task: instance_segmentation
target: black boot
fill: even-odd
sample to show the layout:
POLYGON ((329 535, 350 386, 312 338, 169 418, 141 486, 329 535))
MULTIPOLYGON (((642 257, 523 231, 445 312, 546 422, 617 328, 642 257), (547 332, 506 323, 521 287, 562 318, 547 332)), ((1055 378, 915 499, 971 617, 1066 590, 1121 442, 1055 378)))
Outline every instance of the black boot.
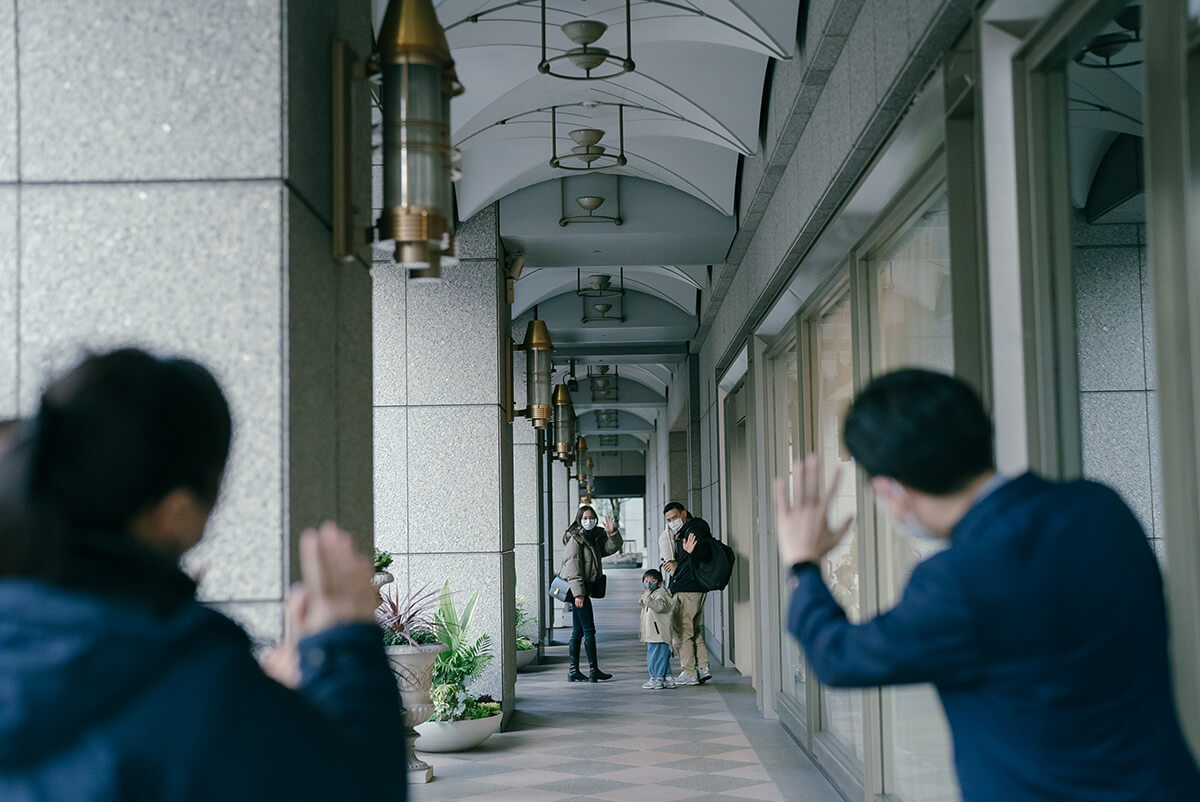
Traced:
POLYGON ((569 655, 570 663, 567 678, 567 682, 584 682, 589 680, 579 669, 580 651, 580 643, 578 638, 572 637, 569 641, 569 655))
POLYGON ((612 679, 612 675, 602 671, 598 668, 597 661, 597 655, 595 635, 585 635, 583 638, 583 643, 590 666, 589 679, 592 683, 608 681, 612 679))

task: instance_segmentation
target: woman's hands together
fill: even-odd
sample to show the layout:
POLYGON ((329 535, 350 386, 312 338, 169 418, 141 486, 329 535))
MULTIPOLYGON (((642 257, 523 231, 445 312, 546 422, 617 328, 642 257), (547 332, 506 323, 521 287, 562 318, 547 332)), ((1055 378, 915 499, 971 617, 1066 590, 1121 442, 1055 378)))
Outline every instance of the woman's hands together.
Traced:
POLYGON ((287 634, 284 640, 263 655, 261 663, 264 672, 282 684, 295 689, 300 683, 298 640, 340 625, 354 623, 374 623, 378 597, 371 583, 373 568, 371 562, 357 551, 349 534, 332 522, 327 522, 318 529, 307 529, 300 538, 300 558, 302 581, 293 586, 286 602, 287 634))

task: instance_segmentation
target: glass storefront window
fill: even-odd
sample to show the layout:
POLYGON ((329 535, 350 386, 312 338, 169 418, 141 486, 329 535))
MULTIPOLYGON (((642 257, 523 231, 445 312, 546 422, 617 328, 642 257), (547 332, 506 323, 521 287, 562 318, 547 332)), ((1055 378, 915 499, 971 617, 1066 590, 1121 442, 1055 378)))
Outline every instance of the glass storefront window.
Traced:
MULTIPOLYGON (((773 401, 773 428, 775 455, 775 475, 786 478, 791 488, 792 466, 798 455, 799 390, 798 379, 798 353, 794 339, 772 361, 773 401)), ((782 677, 782 690, 803 710, 806 706, 807 667, 797 641, 787 632, 787 616, 791 596, 786 591, 780 594, 781 611, 782 677)), ((788 588, 790 566, 780 565, 780 588, 788 588)))
MULTIPOLYGON (((825 484, 829 482, 838 466, 843 465, 842 479, 830 509, 830 520, 841 521, 856 514, 857 490, 853 464, 842 443, 841 425, 854 391, 852 324, 849 297, 844 297, 824 313, 813 328, 815 338, 814 415, 815 451, 819 455, 825 484)), ((821 729, 833 738, 852 762, 861 766, 864 753, 862 693, 858 690, 822 688, 821 729)), ((847 536, 822 562, 822 571, 834 597, 854 622, 861 618, 860 578, 857 527, 853 525, 847 536)))
MULTIPOLYGON (((873 287, 873 374, 914 366, 952 372, 954 365, 948 208, 943 189, 895 238, 867 260, 868 277, 873 287)), ((908 802, 958 799, 958 791, 952 768, 949 733, 939 701, 931 685, 887 689, 883 696, 885 763, 889 794, 908 802)), ((898 601, 914 565, 942 548, 939 544, 903 536, 892 527, 885 508, 877 510, 876 521, 881 557, 881 601, 885 609, 898 601)))

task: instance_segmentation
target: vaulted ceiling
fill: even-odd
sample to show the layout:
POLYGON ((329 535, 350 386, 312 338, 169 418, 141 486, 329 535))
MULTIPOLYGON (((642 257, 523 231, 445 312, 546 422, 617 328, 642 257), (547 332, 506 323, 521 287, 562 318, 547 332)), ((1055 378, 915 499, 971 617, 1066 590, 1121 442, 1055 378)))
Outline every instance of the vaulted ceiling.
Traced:
MULTIPOLYGON (((710 265, 722 263, 736 231, 736 186, 740 159, 758 150, 765 77, 770 59, 791 59, 796 46, 800 0, 629 0, 585 0, 545 0, 532 0, 434 0, 466 93, 451 102, 452 141, 462 152, 462 178, 455 184, 458 213, 463 220, 499 200, 501 234, 507 254, 523 257, 513 311, 515 329, 534 316, 546 321, 556 346, 557 380, 573 368, 582 385, 576 404, 583 433, 610 429, 620 450, 641 449, 664 407, 672 369, 684 360, 698 328, 699 293, 709 290, 710 265), (561 26, 582 21, 600 22, 608 27, 586 47, 606 49, 612 57, 591 69, 604 80, 574 80, 538 71, 544 45, 551 72, 581 78, 588 74, 562 55, 582 47, 561 26), (619 372, 619 400, 609 403, 591 398, 585 375, 602 367, 619 372), (614 300, 580 297, 576 290, 601 274, 626 293, 614 300), (597 143, 605 155, 590 164, 569 155, 589 142, 570 135, 582 129, 603 131, 597 143), (587 216, 580 197, 604 198, 594 215, 621 217, 622 222, 561 222, 563 218, 587 216), (611 301, 612 308, 598 321, 594 304, 611 301), (571 172, 551 165, 552 153, 566 166, 585 168, 571 172), (626 57, 635 69, 621 71, 626 57)), ((376 0, 376 25, 381 21, 387 0, 376 0)))

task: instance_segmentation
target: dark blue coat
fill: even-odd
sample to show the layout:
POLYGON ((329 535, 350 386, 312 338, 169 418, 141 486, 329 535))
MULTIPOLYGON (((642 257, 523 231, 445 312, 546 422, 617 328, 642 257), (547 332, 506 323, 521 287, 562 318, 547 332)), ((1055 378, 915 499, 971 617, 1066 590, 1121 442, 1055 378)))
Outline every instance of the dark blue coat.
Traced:
POLYGON ((396 684, 385 657, 378 628, 367 624, 338 627, 300 642, 303 688, 292 692, 265 676, 253 659, 245 633, 224 616, 189 599, 172 605, 169 613, 155 612, 137 600, 108 598, 25 580, 0 580, 0 800, 7 802, 157 802, 267 800, 321 800, 403 800, 406 796, 403 725, 396 684))
POLYGON ((919 683, 935 683, 952 730, 957 772, 964 799, 970 802, 1030 800, 1189 802, 1200 800, 1200 772, 1183 739, 1174 705, 1168 660, 1166 610, 1159 566, 1136 518, 1114 491, 1094 482, 1051 483, 1028 473, 1004 485, 975 505, 954 529, 950 548, 918 564, 896 608, 861 625, 851 625, 815 569, 800 569, 790 609, 789 629, 802 645, 818 678, 827 685, 848 687, 919 683))

